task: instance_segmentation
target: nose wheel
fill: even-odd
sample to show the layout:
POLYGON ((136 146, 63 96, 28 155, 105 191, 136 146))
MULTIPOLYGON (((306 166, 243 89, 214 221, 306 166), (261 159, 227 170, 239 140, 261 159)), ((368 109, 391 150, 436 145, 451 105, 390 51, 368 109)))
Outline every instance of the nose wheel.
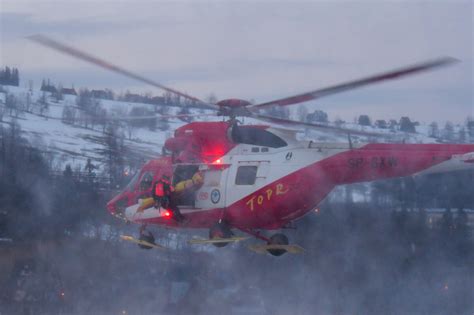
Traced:
MULTIPOLYGON (((225 222, 221 221, 212 226, 209 231, 209 239, 213 240, 214 239, 227 239, 232 238, 233 234, 230 228, 225 222)), ((219 247, 223 247, 230 243, 228 242, 220 242, 218 243, 213 243, 214 246, 219 247)))
POLYGON ((150 231, 146 230, 146 226, 144 225, 140 227, 139 234, 139 241, 141 241, 141 243, 138 243, 138 246, 142 249, 146 249, 148 250, 153 248, 153 246, 150 246, 146 244, 155 245, 155 239, 153 235, 150 231))
MULTIPOLYGON (((289 241, 287 236, 286 235, 281 233, 278 233, 271 236, 268 245, 289 245, 289 241)), ((270 246, 267 250, 267 252, 274 256, 280 256, 286 253, 287 251, 286 249, 280 248, 273 248, 270 246)))
POLYGON ((304 249, 298 245, 294 244, 289 244, 288 238, 285 234, 279 233, 274 234, 269 238, 262 235, 258 232, 247 229, 241 229, 242 231, 247 233, 253 236, 266 242, 266 244, 256 244, 248 246, 249 249, 259 254, 264 254, 268 253, 274 256, 281 256, 286 253, 296 254, 300 254, 304 252, 304 249))

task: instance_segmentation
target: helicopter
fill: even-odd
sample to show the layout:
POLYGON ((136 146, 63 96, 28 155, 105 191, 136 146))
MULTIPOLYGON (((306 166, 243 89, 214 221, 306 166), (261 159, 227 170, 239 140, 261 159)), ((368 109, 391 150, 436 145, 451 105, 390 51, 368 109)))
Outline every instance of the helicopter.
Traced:
POLYGON ((264 242, 249 246, 252 251, 279 256, 288 253, 300 253, 305 250, 299 245, 291 244, 285 234, 277 232, 269 236, 261 231, 277 231, 290 226, 297 220, 315 209, 336 186, 347 184, 436 172, 455 170, 474 169, 474 144, 462 144, 353 143, 352 136, 383 137, 387 135, 321 124, 272 117, 261 113, 262 109, 293 105, 380 82, 397 79, 457 62, 454 58, 446 57, 424 62, 337 85, 263 103, 256 104, 240 99, 227 99, 214 103, 207 102, 129 71, 75 48, 42 35, 32 35, 30 39, 40 44, 79 59, 161 89, 190 101, 189 107, 213 111, 212 115, 224 117, 223 121, 195 121, 176 129, 173 137, 167 139, 163 147, 163 155, 148 161, 120 193, 107 203, 107 210, 113 215, 141 226, 139 240, 127 235, 121 238, 137 243, 142 249, 164 248, 155 242, 152 232, 143 232, 148 224, 176 228, 209 229, 209 239, 192 239, 189 243, 208 244, 223 247, 230 243, 242 241, 248 237, 235 236, 235 231, 239 231, 264 242), (169 177, 176 190, 172 195, 186 220, 182 222, 173 220, 174 212, 169 209, 154 206, 151 187, 164 176, 169 177), (347 135, 348 142, 339 143, 306 141, 298 141, 294 127, 302 127, 347 135), (266 123, 262 124, 242 125, 239 117, 250 117, 266 123))

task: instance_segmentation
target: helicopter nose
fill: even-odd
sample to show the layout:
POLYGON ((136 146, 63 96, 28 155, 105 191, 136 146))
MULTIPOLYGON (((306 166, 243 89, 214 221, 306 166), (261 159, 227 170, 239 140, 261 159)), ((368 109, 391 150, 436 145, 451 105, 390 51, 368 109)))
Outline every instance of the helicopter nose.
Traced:
POLYGON ((106 207, 110 214, 114 215, 115 213, 116 215, 116 210, 117 208, 115 202, 110 201, 110 202, 107 203, 106 207))

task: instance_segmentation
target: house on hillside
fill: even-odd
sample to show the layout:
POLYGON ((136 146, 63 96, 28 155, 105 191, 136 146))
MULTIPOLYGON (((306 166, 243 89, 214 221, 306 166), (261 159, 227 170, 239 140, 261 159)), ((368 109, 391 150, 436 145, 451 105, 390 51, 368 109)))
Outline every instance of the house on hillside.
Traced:
POLYGON ((108 93, 104 90, 93 90, 91 91, 92 97, 93 97, 97 99, 108 99, 108 93))
POLYGON ((124 95, 124 100, 130 102, 142 102, 143 97, 137 94, 129 93, 128 93, 124 95))
POLYGON ((51 83, 49 79, 43 79, 42 82, 40 90, 43 92, 49 92, 53 94, 56 94, 58 91, 55 86, 51 83))
POLYGON ((165 98, 160 96, 156 96, 152 98, 151 101, 152 104, 161 105, 165 105, 165 98))
POLYGON ((61 90, 61 94, 66 95, 73 95, 77 96, 77 93, 75 89, 73 88, 62 88, 61 90))
POLYGON ((55 86, 51 85, 44 85, 41 87, 41 91, 45 92, 56 93, 57 93, 57 90, 55 86))
POLYGON ((386 121, 382 119, 380 120, 376 120, 375 125, 378 128, 383 129, 387 129, 388 127, 388 125, 386 121))
POLYGON ((390 130, 394 131, 399 129, 399 125, 397 121, 393 119, 390 119, 388 123, 388 126, 390 130))

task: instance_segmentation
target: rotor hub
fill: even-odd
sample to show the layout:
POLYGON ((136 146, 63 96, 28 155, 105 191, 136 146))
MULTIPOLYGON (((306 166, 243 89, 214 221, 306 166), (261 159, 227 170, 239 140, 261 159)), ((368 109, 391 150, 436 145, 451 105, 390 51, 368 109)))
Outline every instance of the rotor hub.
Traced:
POLYGON ((248 112, 249 111, 245 108, 250 105, 252 104, 248 101, 240 99, 232 98, 233 99, 228 99, 222 100, 216 103, 217 106, 219 106, 219 110, 218 115, 224 116, 228 116, 232 118, 234 118, 237 116, 246 116, 248 112))
POLYGON ((252 104, 248 101, 240 99, 232 98, 234 99, 228 99, 222 100, 216 103, 219 107, 236 108, 244 107, 252 104))

